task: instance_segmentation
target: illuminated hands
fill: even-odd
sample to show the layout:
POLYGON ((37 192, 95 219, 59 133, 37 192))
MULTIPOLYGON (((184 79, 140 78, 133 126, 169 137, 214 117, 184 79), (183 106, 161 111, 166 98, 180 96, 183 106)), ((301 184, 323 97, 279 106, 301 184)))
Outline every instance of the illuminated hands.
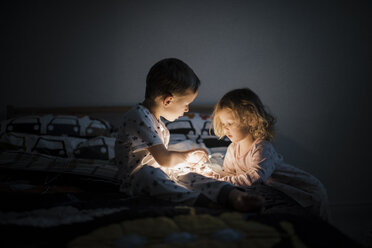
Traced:
POLYGON ((198 149, 188 150, 190 151, 185 151, 185 162, 179 164, 173 168, 174 171, 179 174, 184 174, 192 172, 200 174, 202 174, 206 173, 210 171, 210 169, 207 165, 208 157, 208 153, 205 149, 201 148, 196 148, 198 149))
POLYGON ((205 173, 202 174, 206 177, 215 178, 216 177, 214 172, 213 171, 209 171, 205 173))
POLYGON ((186 161, 187 165, 192 166, 202 165, 203 164, 208 161, 208 153, 205 149, 201 148, 197 148, 189 151, 186 157, 186 161))

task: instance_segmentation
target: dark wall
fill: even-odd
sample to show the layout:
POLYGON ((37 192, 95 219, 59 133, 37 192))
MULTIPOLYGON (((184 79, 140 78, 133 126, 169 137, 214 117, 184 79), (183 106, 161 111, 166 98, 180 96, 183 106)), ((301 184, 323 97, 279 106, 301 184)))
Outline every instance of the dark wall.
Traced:
POLYGON ((287 162, 310 172, 319 178, 327 187, 331 202, 372 202, 370 175, 372 171, 369 157, 370 147, 369 109, 371 74, 371 2, 350 0, 336 1, 171 1, 79 1, 10 1, 1 3, 2 29, 2 79, 0 95, 0 115, 5 119, 5 105, 12 104, 19 106, 74 106, 135 104, 143 99, 146 73, 152 64, 165 57, 178 57, 190 65, 202 80, 202 86, 195 102, 213 104, 228 90, 241 87, 250 87, 255 91, 278 119, 278 136, 275 143, 287 162))

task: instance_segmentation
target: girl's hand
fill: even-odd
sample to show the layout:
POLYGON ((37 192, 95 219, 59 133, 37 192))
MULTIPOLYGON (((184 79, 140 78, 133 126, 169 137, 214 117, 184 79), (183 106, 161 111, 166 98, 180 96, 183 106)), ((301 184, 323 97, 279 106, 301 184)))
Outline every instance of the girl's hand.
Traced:
POLYGON ((204 174, 203 175, 203 176, 211 178, 214 178, 214 174, 212 171, 204 174))
POLYGON ((216 173, 212 171, 209 172, 202 175, 204 175, 204 176, 215 179, 219 179, 220 178, 219 174, 216 173))
POLYGON ((191 166, 199 165, 200 164, 204 164, 208 159, 208 153, 205 149, 201 148, 197 148, 199 149, 194 149, 189 151, 186 157, 186 162, 191 166))

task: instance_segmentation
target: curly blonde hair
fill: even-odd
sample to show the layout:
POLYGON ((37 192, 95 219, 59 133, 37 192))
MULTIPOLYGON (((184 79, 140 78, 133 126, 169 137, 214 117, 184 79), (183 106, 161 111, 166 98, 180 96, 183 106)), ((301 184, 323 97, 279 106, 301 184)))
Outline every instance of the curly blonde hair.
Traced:
POLYGON ((275 132, 274 127, 276 120, 273 116, 266 111, 264 106, 258 96, 251 90, 247 88, 233 90, 225 94, 219 101, 215 107, 212 116, 214 133, 221 139, 225 136, 223 126, 218 115, 222 109, 226 109, 231 110, 235 120, 237 120, 239 125, 248 128, 255 141, 257 139, 264 139, 270 141, 274 139, 275 132))

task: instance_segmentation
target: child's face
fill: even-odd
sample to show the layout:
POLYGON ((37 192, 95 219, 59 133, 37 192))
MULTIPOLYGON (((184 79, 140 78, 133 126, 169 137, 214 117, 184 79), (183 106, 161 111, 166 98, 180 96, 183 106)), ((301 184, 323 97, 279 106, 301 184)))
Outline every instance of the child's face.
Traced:
POLYGON ((246 138, 249 134, 250 135, 248 126, 241 126, 238 120, 235 119, 233 114, 231 110, 225 108, 220 111, 219 115, 218 115, 223 127, 224 133, 232 142, 236 143, 241 141, 246 138))
POLYGON ((189 104, 194 101, 194 100, 199 92, 194 92, 190 90, 188 90, 183 94, 174 94, 173 96, 169 97, 166 98, 166 105, 164 105, 163 112, 161 115, 162 116, 169 121, 173 121, 180 117, 181 115, 182 117, 184 113, 189 111, 189 104))

